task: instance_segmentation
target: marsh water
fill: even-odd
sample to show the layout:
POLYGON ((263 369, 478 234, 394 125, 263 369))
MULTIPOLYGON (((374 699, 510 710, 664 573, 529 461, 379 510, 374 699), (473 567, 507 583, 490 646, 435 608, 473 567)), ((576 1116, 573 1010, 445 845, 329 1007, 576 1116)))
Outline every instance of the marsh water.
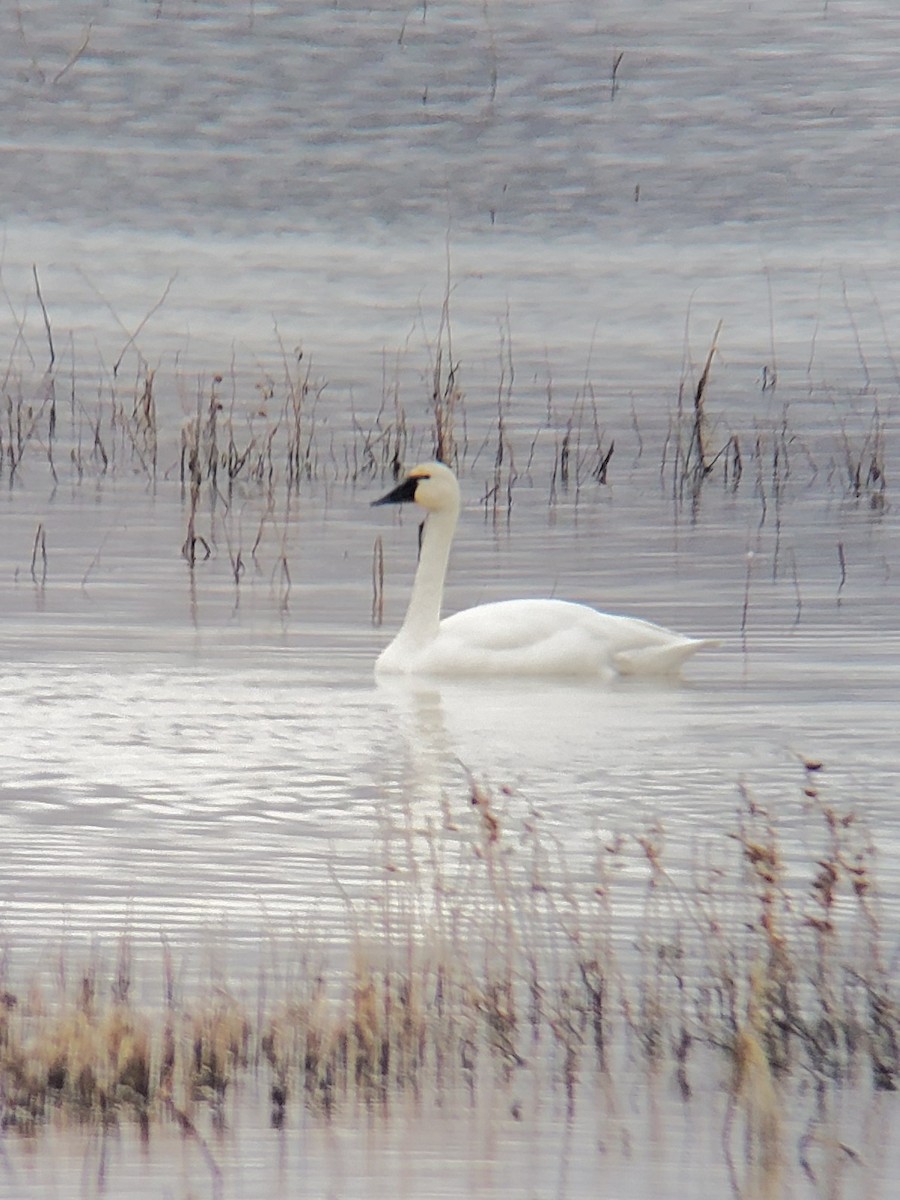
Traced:
MULTIPOLYGON (((0 812, 5 987, 59 979, 60 963, 132 947, 146 998, 159 998, 162 952, 174 954, 186 989, 214 983, 251 994, 301 943, 339 974, 362 926, 371 938, 389 889, 415 886, 436 842, 467 854, 472 778, 494 795, 511 838, 537 820, 560 865, 550 887, 591 889, 598 845, 661 829, 670 870, 688 882, 698 862, 724 854, 747 795, 769 810, 797 878, 820 851, 804 763, 815 762, 824 801, 868 831, 891 970, 900 900, 896 767, 898 680, 896 465, 898 362, 896 11, 891 3, 773 3, 309 4, 25 0, 0 14, 3 418, 0 488, 0 812), (447 610, 509 595, 560 595, 722 640, 670 684, 376 686, 371 665, 401 619, 415 560, 416 520, 369 506, 392 482, 384 446, 398 435, 406 463, 433 454, 433 383, 453 366, 458 390, 453 427, 465 503, 448 585, 447 610), (260 452, 304 382, 304 470, 289 486, 282 465, 203 486, 197 518, 201 551, 191 566, 183 553, 191 499, 183 475, 185 429, 215 401, 223 440, 260 452), (705 399, 711 470, 687 488, 676 450, 712 345, 705 399), (153 437, 135 416, 152 375, 153 437), (594 468, 612 445, 603 483, 594 468)), ((398 1106, 387 1121, 354 1111, 271 1130, 260 1098, 246 1097, 213 1179, 191 1146, 153 1154, 126 1130, 115 1140, 61 1127, 36 1146, 5 1136, 0 1195, 255 1195, 706 1196, 732 1190, 715 1135, 722 1108, 715 1094, 691 1102, 634 1075, 614 1106, 587 1087, 574 1115, 552 1088, 520 1109, 505 1090, 441 1106, 398 1106)), ((892 1098, 851 1094, 835 1118, 835 1142, 852 1146, 828 1194, 888 1196, 898 1168, 892 1098)), ((618 911, 623 945, 644 907, 646 876, 638 853, 623 865, 618 911)), ((820 1174, 794 1167, 792 1195, 818 1195, 820 1174)))

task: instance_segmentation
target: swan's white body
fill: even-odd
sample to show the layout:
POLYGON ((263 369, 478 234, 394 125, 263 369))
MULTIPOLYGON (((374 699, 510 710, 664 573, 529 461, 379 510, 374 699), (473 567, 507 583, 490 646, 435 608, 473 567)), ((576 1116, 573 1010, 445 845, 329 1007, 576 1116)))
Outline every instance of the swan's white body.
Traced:
POLYGON ((419 561, 408 608, 401 630, 376 661, 376 672, 406 675, 465 676, 570 676, 611 678, 617 675, 665 676, 675 674, 688 657, 716 641, 686 637, 640 619, 602 613, 586 605, 553 599, 518 599, 485 604, 440 619, 448 557, 460 510, 460 491, 454 474, 442 463, 428 463, 415 467, 398 487, 375 504, 414 501, 427 510, 419 561))

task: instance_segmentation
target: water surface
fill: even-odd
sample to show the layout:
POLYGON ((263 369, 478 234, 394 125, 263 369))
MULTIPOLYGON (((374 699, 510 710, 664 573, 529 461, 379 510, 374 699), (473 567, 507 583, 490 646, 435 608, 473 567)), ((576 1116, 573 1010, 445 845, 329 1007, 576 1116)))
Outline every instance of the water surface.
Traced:
MULTIPOLYGON (((0 16, 3 415, 0 511, 2 920, 8 983, 55 978, 60 960, 132 942, 152 1000, 163 943, 179 954, 186 985, 255 986, 263 959, 301 940, 339 970, 364 914, 381 912, 386 875, 416 887, 435 844, 460 864, 473 845, 470 778, 492 791, 512 839, 534 818, 561 856, 554 886, 591 889, 598 845, 660 825, 672 873, 688 881, 699 862, 728 853, 743 789, 774 815, 794 884, 805 888, 822 839, 803 761, 820 762, 823 801, 856 819, 874 842, 883 928, 895 929, 900 891, 894 749, 898 710, 895 511, 897 265, 893 7, 885 2, 725 5, 670 0, 637 12, 631 4, 353 5, 50 3, 27 0, 0 16), (368 508, 385 487, 379 438, 403 419, 406 461, 432 453, 431 391, 438 354, 463 391, 455 428, 466 504, 448 587, 447 610, 504 596, 561 595, 724 640, 691 664, 681 685, 376 687, 371 663, 401 619, 415 556, 415 520, 368 508), (203 487, 198 526, 211 553, 190 568, 182 555, 190 497, 182 476, 182 430, 221 403, 221 443, 261 446, 305 381, 306 474, 290 489, 282 456, 266 475, 203 487), (697 494, 679 487, 674 441, 721 320, 706 400, 711 447, 743 455, 739 482, 721 458, 697 494), (158 440, 153 453, 133 414, 152 372, 158 440), (372 623, 375 539, 386 561, 383 624, 372 623), (605 486, 591 476, 598 449, 616 442, 605 486)), ((638 1113, 625 1131, 591 1083, 573 1120, 553 1089, 517 1120, 509 1092, 378 1122, 350 1113, 334 1128, 303 1112, 285 1136, 266 1130, 265 1097, 245 1098, 234 1137, 218 1146, 226 1195, 286 1194, 313 1159, 322 1185, 349 1194, 594 1194, 601 1166, 613 1191, 655 1196, 674 1177, 686 1197, 732 1186, 717 1144, 688 1164, 680 1148, 725 1118, 716 1092, 687 1107, 627 1074, 619 1104, 638 1113)), ((96 1156, 107 1155, 117 1188, 148 1180, 129 1130, 107 1144, 56 1128, 30 1166, 21 1145, 5 1160, 7 1195, 101 1192, 96 1156)), ((883 1096, 852 1095, 828 1119, 863 1156, 867 1195, 887 1194, 894 1120, 883 1096)), ((623 870, 618 937, 624 946, 645 898, 646 871, 637 853, 623 870)), ((209 1180, 192 1147, 182 1144, 183 1176, 157 1180, 174 1195, 193 1194, 209 1180)), ((818 1194, 791 1154, 799 1194, 818 1194)), ((852 1168, 834 1186, 856 1195, 852 1168)))

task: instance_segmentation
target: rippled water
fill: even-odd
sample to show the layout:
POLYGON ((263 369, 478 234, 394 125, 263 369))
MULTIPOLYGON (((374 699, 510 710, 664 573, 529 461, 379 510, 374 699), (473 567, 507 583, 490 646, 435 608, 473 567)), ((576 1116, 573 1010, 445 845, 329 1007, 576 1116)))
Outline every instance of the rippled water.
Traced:
MULTIPOLYGON (((97 2, 60 6, 28 0, 0 14, 4 407, 0 563, 0 824, 4 845, 0 907, 10 980, 53 971, 59 955, 127 935, 152 967, 163 937, 189 960, 223 951, 234 979, 254 979, 264 948, 302 933, 338 963, 349 936, 348 912, 380 895, 396 829, 406 820, 464 843, 470 771, 505 800, 510 829, 535 810, 575 880, 588 884, 597 840, 662 822, 672 869, 685 871, 732 830, 741 785, 774 811, 792 863, 806 861, 817 842, 802 792, 802 758, 821 760, 824 798, 871 830, 886 928, 898 916, 896 522, 892 501, 898 372, 891 341, 900 313, 895 241, 894 7, 886 3, 725 6, 670 0, 658 5, 313 5, 97 2), (415 522, 368 508, 384 481, 363 470, 365 433, 403 406, 410 458, 430 453, 430 378, 439 342, 458 367, 465 399, 459 427, 466 504, 448 590, 448 609, 508 595, 564 595, 724 640, 675 686, 376 688, 371 663, 401 618, 415 553, 415 522), (190 571, 181 555, 188 502, 179 481, 180 428, 217 385, 236 428, 264 429, 298 346, 319 396, 309 419, 316 467, 295 495, 242 481, 201 512, 212 555, 190 571), (689 403, 718 321, 724 321, 706 400, 716 446, 738 437, 746 471, 736 491, 716 472, 693 507, 672 488, 671 437, 680 384, 689 403), (161 439, 156 472, 130 446, 125 423, 147 369, 153 370, 161 439), (372 624, 372 547, 380 536, 386 557, 385 624, 372 624), (886 477, 852 495, 846 465, 878 449, 886 477), (499 412, 512 502, 491 508, 499 412), (590 442, 616 440, 606 487, 590 479, 590 442), (49 343, 49 322, 58 418, 56 458, 46 429, 49 343), (568 489, 559 484, 559 448, 570 426, 579 432, 568 489), (449 288, 452 342, 440 323, 449 288), (11 470, 24 419, 26 452, 11 470)), ((530 1179, 557 1196, 595 1194, 593 1150, 607 1131, 535 1107, 533 1149, 486 1098, 477 1157, 463 1115, 433 1148, 435 1113, 373 1131, 304 1127, 324 1185, 348 1194, 507 1194, 530 1179), (366 1162, 348 1169, 340 1139, 366 1162)), ((679 1168, 675 1137, 638 1123, 620 1136, 653 1147, 649 1165, 624 1152, 610 1176, 634 1196, 652 1195, 679 1168)), ((69 1195, 94 1148, 60 1130, 51 1175, 10 1161, 3 1186, 69 1195)), ((246 1144, 222 1150, 229 1196, 255 1195, 246 1144)), ((123 1134, 113 1175, 131 1185, 135 1150, 123 1134)), ((206 1178, 187 1150, 180 1196, 206 1178)), ((884 1117, 876 1099, 859 1119, 865 1139, 884 1117)), ((281 1194, 301 1169, 282 1144, 281 1194)), ((705 1177, 685 1176, 681 1195, 705 1195, 705 1177)), ((873 1154, 869 1194, 891 1173, 873 1154)), ((666 1122, 703 1120, 666 1103, 666 1122)))
MULTIPOLYGON (((692 844, 698 819, 723 831, 734 816, 738 781, 769 799, 793 795, 801 756, 824 760, 835 804, 861 804, 876 829, 893 838, 892 734, 897 710, 891 581, 876 577, 880 547, 867 521, 842 533, 859 582, 838 596, 834 562, 798 559, 797 576, 772 581, 770 554, 751 566, 748 616, 745 542, 726 547, 721 529, 648 528, 635 513, 621 520, 594 506, 574 520, 571 505, 551 523, 524 496, 523 515, 499 534, 467 512, 453 572, 452 605, 538 588, 549 578, 555 592, 624 609, 688 630, 724 635, 724 647, 692 662, 684 685, 445 684, 421 695, 400 684, 374 686, 371 661, 399 619, 414 559, 414 526, 385 527, 383 510, 368 511, 370 493, 343 491, 310 521, 321 500, 312 492, 287 537, 292 579, 287 601, 268 564, 235 585, 221 563, 197 567, 193 580, 179 554, 178 508, 131 497, 123 507, 67 496, 63 522, 55 522, 56 497, 41 515, 48 532, 46 580, 36 585, 26 562, 34 519, 21 488, 21 535, 3 587, 8 671, 1 683, 3 820, 8 832, 6 923, 15 940, 50 937, 64 925, 71 935, 127 930, 152 940, 159 928, 190 938, 221 916, 237 938, 291 925, 312 895, 318 918, 341 922, 340 898, 326 878, 337 860, 342 883, 364 887, 382 868, 371 852, 380 810, 402 788, 452 791, 462 807, 468 793, 458 760, 496 785, 513 785, 542 807, 554 833, 577 844, 586 831, 660 817, 686 847, 692 844), (371 546, 378 535, 387 545, 388 593, 384 631, 371 627, 371 546), (607 539, 594 526, 615 522, 607 539)), ((898 888, 887 843, 882 882, 892 897, 898 888)), ((816 536, 815 522, 803 519, 802 537, 816 536)), ((658 496, 652 503, 661 521, 668 500, 658 496)))

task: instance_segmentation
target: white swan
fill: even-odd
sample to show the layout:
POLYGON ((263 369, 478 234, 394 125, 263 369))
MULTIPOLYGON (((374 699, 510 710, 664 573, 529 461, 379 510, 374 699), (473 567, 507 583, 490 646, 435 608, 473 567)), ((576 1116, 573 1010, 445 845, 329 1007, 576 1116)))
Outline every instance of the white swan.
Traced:
POLYGON ((517 599, 483 604, 441 619, 441 607, 449 553, 460 509, 460 488, 451 469, 433 461, 414 467, 401 484, 372 504, 379 505, 414 501, 427 511, 418 564, 407 612, 399 633, 378 658, 375 671, 402 675, 481 676, 526 675, 600 677, 609 679, 619 675, 663 676, 676 674, 685 660, 703 647, 718 644, 714 639, 691 639, 637 618, 606 614, 582 604, 553 599, 517 599))

